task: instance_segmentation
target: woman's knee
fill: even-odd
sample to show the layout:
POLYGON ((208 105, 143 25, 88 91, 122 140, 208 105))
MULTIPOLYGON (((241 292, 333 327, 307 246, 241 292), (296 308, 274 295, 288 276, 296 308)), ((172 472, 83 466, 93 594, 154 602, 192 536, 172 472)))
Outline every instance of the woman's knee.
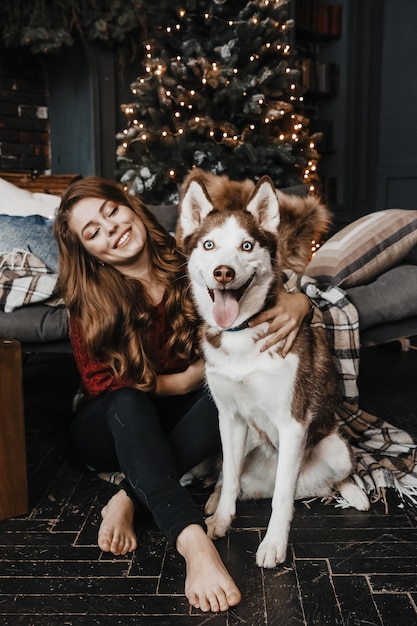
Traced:
POLYGON ((116 423, 119 427, 128 426, 132 420, 137 423, 139 416, 142 422, 147 420, 147 416, 154 418, 155 410, 149 397, 147 394, 137 389, 129 387, 125 387, 112 392, 107 411, 107 419, 112 423, 116 423))

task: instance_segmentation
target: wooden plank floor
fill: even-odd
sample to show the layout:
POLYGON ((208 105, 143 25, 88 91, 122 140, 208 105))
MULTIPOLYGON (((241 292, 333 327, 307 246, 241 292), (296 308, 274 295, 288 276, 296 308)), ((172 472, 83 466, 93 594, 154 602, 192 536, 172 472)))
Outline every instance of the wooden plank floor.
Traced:
MULTIPOLYGON (((190 608, 183 594, 184 572, 182 559, 169 547, 150 519, 138 520, 139 549, 126 557, 113 557, 100 551, 96 543, 101 508, 112 492, 112 487, 81 467, 73 456, 68 440, 67 431, 72 393, 78 384, 71 357, 31 357, 24 367, 26 421, 27 427, 30 511, 28 515, 0 523, 0 623, 4 626, 117 626, 195 626, 203 624, 214 626, 337 626, 405 626, 417 624, 417 526, 412 515, 393 497, 388 514, 379 502, 367 513, 327 506, 319 502, 297 503, 291 531, 287 562, 274 570, 262 571, 255 565, 255 553, 269 516, 269 501, 241 503, 233 529, 227 538, 217 542, 218 548, 243 593, 243 602, 226 614, 203 614, 190 608)), ((361 390, 366 408, 417 432, 417 351, 401 352, 397 346, 364 349, 362 357, 361 390)), ((201 489, 193 489, 194 498, 203 506, 208 493, 201 489)))

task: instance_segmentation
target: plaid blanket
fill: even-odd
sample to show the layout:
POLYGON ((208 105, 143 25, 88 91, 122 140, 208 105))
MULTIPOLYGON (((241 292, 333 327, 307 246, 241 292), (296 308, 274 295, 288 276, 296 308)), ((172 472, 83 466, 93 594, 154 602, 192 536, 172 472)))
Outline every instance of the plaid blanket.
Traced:
POLYGON ((26 250, 15 249, 10 252, 0 254, 0 310, 7 313, 25 305, 43 302, 51 305, 60 302, 57 296, 57 274, 51 272, 39 258, 26 250))
POLYGON ((382 499, 388 509, 386 489, 393 488, 409 504, 417 505, 417 441, 408 433, 361 409, 359 405, 359 397, 357 385, 360 345, 358 313, 354 305, 350 303, 344 291, 334 286, 322 291, 314 279, 285 271, 285 287, 288 292, 303 291, 316 306, 312 323, 325 329, 341 384, 342 400, 337 415, 341 429, 350 441, 356 458, 356 472, 353 479, 375 500, 382 499))

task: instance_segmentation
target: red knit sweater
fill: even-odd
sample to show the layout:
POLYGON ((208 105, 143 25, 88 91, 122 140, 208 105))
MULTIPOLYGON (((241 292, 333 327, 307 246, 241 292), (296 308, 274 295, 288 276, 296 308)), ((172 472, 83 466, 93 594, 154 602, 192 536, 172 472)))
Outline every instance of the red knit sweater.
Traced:
MULTIPOLYGON (((77 323, 70 319, 70 336, 75 359, 81 378, 83 390, 88 396, 93 397, 105 392, 132 385, 134 381, 127 377, 116 378, 108 366, 93 358, 86 348, 81 328, 77 323)), ((180 372, 185 370, 189 364, 184 361, 173 357, 168 354, 167 343, 169 330, 167 326, 165 303, 164 299, 152 312, 147 337, 149 348, 149 356, 156 369, 157 374, 180 372)))

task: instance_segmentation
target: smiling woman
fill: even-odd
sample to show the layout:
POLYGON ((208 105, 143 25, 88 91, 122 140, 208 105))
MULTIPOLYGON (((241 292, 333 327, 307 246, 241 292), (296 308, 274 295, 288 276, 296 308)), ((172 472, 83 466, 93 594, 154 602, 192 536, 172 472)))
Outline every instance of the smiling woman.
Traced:
POLYGON ((204 385, 204 365, 200 356, 198 342, 198 318, 190 298, 184 257, 172 236, 167 233, 141 201, 125 192, 115 183, 92 177, 73 183, 64 195, 54 224, 60 253, 60 283, 65 303, 70 312, 70 333, 74 354, 82 379, 83 397, 72 422, 73 441, 81 460, 91 468, 100 471, 122 471, 126 478, 103 510, 98 542, 102 550, 122 555, 136 548, 137 541, 133 526, 134 513, 144 506, 150 510, 160 529, 185 559, 187 570, 185 592, 190 603, 204 611, 226 610, 240 601, 240 593, 224 566, 212 542, 208 537, 201 512, 179 480, 183 474, 218 450, 220 445, 216 408, 204 385))
MULTIPOLYGON (((69 226, 79 238, 83 246, 90 254, 101 262, 123 270, 124 275, 146 280, 151 287, 152 283, 149 276, 150 266, 147 244, 146 228, 141 218, 129 207, 99 198, 83 198, 73 208, 69 221, 69 226)), ((161 297, 154 304, 158 304, 161 297)))

